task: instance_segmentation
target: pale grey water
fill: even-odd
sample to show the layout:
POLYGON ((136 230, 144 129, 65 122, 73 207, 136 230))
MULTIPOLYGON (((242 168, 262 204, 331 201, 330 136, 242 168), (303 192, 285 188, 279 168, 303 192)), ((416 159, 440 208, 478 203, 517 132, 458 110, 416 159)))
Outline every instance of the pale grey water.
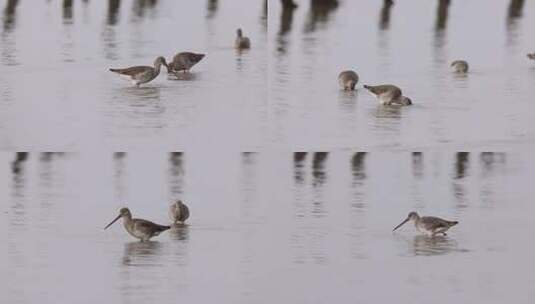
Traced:
POLYGON ((7 237, 0 244, 6 255, 7 271, 2 271, 0 286, 5 287, 6 303, 93 303, 103 301, 113 303, 340 303, 532 303, 535 275, 530 271, 535 250, 530 239, 533 230, 535 161, 530 153, 462 153, 431 151, 420 154, 402 153, 356 153, 342 152, 300 154, 273 152, 241 154, 200 152, 170 155, 165 153, 129 153, 114 157, 111 153, 47 154, 32 153, 24 160, 15 161, 14 153, 0 154, 2 221, 7 237), (119 206, 128 205, 135 216, 166 224, 168 201, 181 197, 191 208, 188 228, 164 233, 149 243, 137 243, 118 223, 104 232, 103 227, 115 216, 119 206), (429 239, 416 234, 414 227, 408 225, 395 234, 390 231, 412 210, 461 221, 445 238, 429 239))
POLYGON ((79 153, 29 154, 0 153, 0 227, 0 303, 174 303, 179 302, 258 303, 452 303, 532 303, 535 275, 529 270, 535 250, 529 239, 532 230, 535 128, 533 103, 535 64, 524 55, 535 50, 535 38, 530 32, 535 26, 533 1, 451 1, 448 11, 439 9, 438 1, 398 1, 390 10, 382 9, 382 1, 339 1, 338 6, 321 6, 322 0, 301 1, 293 13, 281 10, 279 1, 270 1, 266 12, 263 0, 193 1, 173 0, 73 1, 73 8, 62 8, 63 1, 26 1, 0 0, 0 150, 75 151, 79 153), (107 71, 110 66, 150 65, 159 54, 169 59, 175 52, 188 50, 209 54, 193 70, 193 78, 182 82, 163 75, 139 90, 107 71), (168 204, 179 197, 189 205, 192 214, 187 228, 168 232, 143 245, 133 240, 118 223, 106 231, 101 230, 125 204, 135 216, 166 224, 168 204), (429 239, 418 235, 410 224, 394 235, 391 230, 412 210, 461 222, 444 238, 429 239), (398 83, 416 104, 405 109, 383 109, 362 90, 362 83, 398 83), (356 93, 340 92, 336 79, 340 70, 353 68, 362 76, 356 93), (242 27, 254 45, 249 52, 238 54, 232 48, 236 27, 242 27), (451 60, 467 58, 472 70, 466 77, 454 77, 448 67, 451 60), (503 153, 455 153, 456 149, 508 151, 503 153), (291 154, 297 150, 333 152, 291 154), (422 155, 398 150, 423 150, 422 155), (137 151, 124 154, 103 151, 137 151), (523 2, 522 10, 510 5, 523 2), (360 149, 376 152, 355 154, 360 149))

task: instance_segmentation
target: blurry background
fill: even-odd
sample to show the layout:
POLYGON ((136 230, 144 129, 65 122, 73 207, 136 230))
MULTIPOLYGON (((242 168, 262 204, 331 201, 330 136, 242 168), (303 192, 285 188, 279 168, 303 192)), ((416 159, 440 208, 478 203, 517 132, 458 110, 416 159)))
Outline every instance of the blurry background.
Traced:
POLYGON ((307 153, 114 153, 60 153, 0 154, 1 223, 7 236, 0 243, 0 250, 6 253, 7 269, 0 278, 8 303, 96 302, 104 297, 110 302, 133 303, 148 302, 291 303, 447 302, 531 303, 535 275, 527 269, 535 252, 528 235, 532 231, 535 163, 531 153, 456 153, 441 151, 418 153, 367 153, 346 151, 307 153), (104 232, 103 227, 116 216, 119 207, 128 206, 135 216, 166 224, 168 204, 179 197, 189 205, 191 213, 187 228, 165 232, 149 243, 141 243, 129 236, 119 222, 104 232), (394 233, 390 231, 412 210, 461 222, 444 238, 430 239, 417 233, 411 224, 394 233))

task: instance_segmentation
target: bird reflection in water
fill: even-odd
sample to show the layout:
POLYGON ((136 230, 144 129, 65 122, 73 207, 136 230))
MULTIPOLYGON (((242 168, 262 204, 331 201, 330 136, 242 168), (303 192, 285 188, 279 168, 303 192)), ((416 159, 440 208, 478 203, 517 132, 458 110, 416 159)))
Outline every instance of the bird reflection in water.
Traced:
POLYGON ((157 257, 161 255, 163 246, 160 242, 152 241, 147 241, 145 242, 129 242, 124 245, 124 253, 122 263, 125 266, 157 266, 159 265, 157 257))
POLYGON ((293 162, 294 164, 294 179, 296 183, 301 184, 304 182, 304 162, 306 158, 307 152, 294 152, 293 162))
POLYGON ((312 212, 315 217, 322 217, 326 215, 326 211, 324 205, 323 193, 324 189, 324 185, 327 179, 327 175, 325 169, 325 163, 328 156, 328 152, 317 152, 313 154, 312 167, 312 176, 313 174, 312 186, 314 190, 313 208, 312 212))
POLYGON ((183 241, 187 242, 189 239, 189 225, 184 223, 177 223, 172 225, 170 230, 168 232, 172 240, 183 241))
POLYGON ((443 255, 454 252, 459 251, 465 251, 458 249, 458 245, 456 241, 446 236, 435 236, 433 237, 425 235, 417 235, 412 239, 411 246, 411 250, 414 256, 434 256, 443 255))
POLYGON ((455 170, 455 177, 456 179, 460 179, 464 178, 467 174, 467 170, 469 163, 469 153, 467 152, 458 152, 456 153, 455 170))
POLYGON ((19 0, 8 0, 6 6, 4 10, 3 25, 3 29, 5 32, 9 32, 14 27, 16 18, 16 8, 18 4, 19 0))

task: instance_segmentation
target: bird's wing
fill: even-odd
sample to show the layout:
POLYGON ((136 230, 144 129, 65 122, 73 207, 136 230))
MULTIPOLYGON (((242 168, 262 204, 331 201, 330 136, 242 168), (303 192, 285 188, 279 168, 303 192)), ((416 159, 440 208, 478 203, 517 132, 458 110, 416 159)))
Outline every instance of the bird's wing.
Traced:
POLYGON ((449 221, 436 217, 426 216, 428 217, 422 217, 421 220, 424 225, 431 230, 435 230, 439 228, 446 228, 451 226, 449 221))
POLYGON ((146 232, 148 234, 155 231, 160 231, 158 232, 164 231, 171 228, 169 227, 171 226, 165 226, 157 224, 147 220, 140 219, 136 219, 135 222, 136 229, 146 232))
POLYGON ((113 72, 123 75, 131 76, 135 76, 146 72, 151 70, 152 68, 153 67, 145 66, 135 66, 133 67, 126 68, 122 69, 109 69, 113 72))

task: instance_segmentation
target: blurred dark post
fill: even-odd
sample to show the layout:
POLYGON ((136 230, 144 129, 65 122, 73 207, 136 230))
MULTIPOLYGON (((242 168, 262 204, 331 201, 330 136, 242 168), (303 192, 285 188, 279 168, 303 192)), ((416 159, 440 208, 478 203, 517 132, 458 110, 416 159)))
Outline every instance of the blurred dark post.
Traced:
POLYGON ((379 28, 382 30, 386 30, 389 28, 390 22, 390 14, 391 8, 394 4, 393 0, 384 0, 383 2, 383 6, 381 10, 380 15, 379 28))
POLYGON ((412 155, 412 164, 413 176, 419 178, 421 178, 423 174, 423 153, 421 152, 413 152, 412 155))
POLYGON ((207 18, 211 18, 214 17, 217 11, 218 7, 218 0, 208 0, 207 9, 207 18))
POLYGON ((63 15, 64 23, 67 22, 71 21, 73 17, 73 11, 72 7, 73 5, 73 1, 71 0, 64 0, 63 3, 63 15))
POLYGON ((465 177, 466 175, 466 170, 468 166, 469 160, 469 152, 457 152, 456 154, 455 171, 456 175, 455 176, 456 179, 460 179, 465 177))
POLYGON ((15 158, 15 159, 12 164, 12 172, 15 174, 21 173, 20 172, 22 168, 22 165, 28 158, 29 153, 27 152, 17 152, 15 158))
POLYGON ((303 183, 304 179, 304 174, 303 170, 304 166, 303 163, 306 158, 307 152, 294 152, 293 156, 294 172, 294 179, 296 183, 303 183))
POLYGON ((355 180, 361 180, 365 178, 366 176, 364 169, 364 164, 365 158, 367 154, 366 152, 356 152, 353 156, 351 161, 352 173, 353 176, 355 180))
POLYGON ((120 0, 109 0, 108 3, 107 22, 108 25, 115 25, 117 22, 117 17, 120 6, 120 0))
POLYGON ((13 27, 15 20, 16 7, 17 7, 19 1, 17 0, 8 0, 4 11, 3 26, 4 31, 8 31, 13 28, 13 27))
POLYGON ((524 0, 511 0, 508 10, 508 17, 510 20, 522 17, 522 12, 524 4, 524 0))
POLYGON ((297 8, 297 4, 294 3, 293 0, 281 0, 281 2, 283 9, 293 9, 297 8))
POLYGON ((309 19, 304 31, 310 32, 315 30, 317 22, 328 23, 330 13, 338 8, 339 2, 336 0, 311 0, 310 6, 310 10, 309 19))
POLYGON ((447 24, 449 5, 450 7, 450 0, 439 0, 439 2, 437 12, 436 24, 435 28, 437 31, 445 29, 447 24))

